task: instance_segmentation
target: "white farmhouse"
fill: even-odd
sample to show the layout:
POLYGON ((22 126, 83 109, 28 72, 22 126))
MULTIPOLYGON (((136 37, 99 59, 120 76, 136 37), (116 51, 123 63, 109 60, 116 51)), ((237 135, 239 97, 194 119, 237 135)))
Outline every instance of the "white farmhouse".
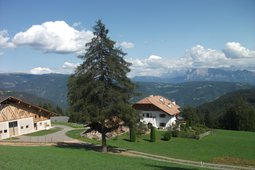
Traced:
POLYGON ((51 128, 51 125, 50 116, 54 115, 54 113, 40 107, 31 104, 21 100, 14 97, 9 97, 1 98, 0 96, 0 140, 8 138, 34 132, 36 131, 43 130, 51 128))
POLYGON ((139 113, 140 115, 140 121, 146 124, 147 124, 151 123, 154 127, 159 128, 166 128, 176 123, 176 116, 180 113, 179 108, 180 108, 176 103, 169 100, 161 96, 155 96, 151 95, 151 96, 145 98, 139 101, 133 105, 133 108, 140 111, 139 113))

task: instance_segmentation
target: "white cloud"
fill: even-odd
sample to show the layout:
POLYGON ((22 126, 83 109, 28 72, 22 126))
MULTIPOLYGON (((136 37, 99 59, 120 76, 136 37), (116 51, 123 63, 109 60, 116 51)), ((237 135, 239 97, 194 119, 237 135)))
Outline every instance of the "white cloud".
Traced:
POLYGON ((134 48, 134 44, 133 43, 124 41, 125 42, 120 43, 120 46, 125 49, 127 49, 134 48))
POLYGON ((41 67, 37 67, 30 70, 31 75, 32 74, 43 74, 54 73, 52 72, 54 71, 49 68, 41 67))
POLYGON ((224 54, 225 52, 226 57, 231 58, 247 58, 251 57, 254 58, 255 56, 255 51, 250 50, 242 46, 240 43, 236 42, 228 42, 227 44, 226 42, 225 48, 223 50, 224 54))
POLYGON ((227 55, 225 51, 219 51, 214 49, 206 48, 201 45, 197 45, 187 50, 186 51, 184 56, 180 58, 166 58, 155 55, 152 55, 145 59, 127 59, 128 62, 132 63, 131 70, 130 77, 139 76, 159 76, 168 73, 177 71, 184 70, 191 68, 221 68, 242 69, 255 70, 255 62, 254 51, 253 51, 241 46, 239 43, 226 43, 227 50, 232 52, 231 57, 227 55))
POLYGON ((4 48, 13 48, 16 46, 11 42, 10 41, 10 37, 8 35, 8 31, 6 30, 0 30, 0 46, 4 48))
POLYGON ((90 31, 79 31, 70 26, 64 21, 50 21, 44 23, 40 25, 34 25, 24 32, 20 32, 16 34, 12 40, 14 44, 19 45, 26 45, 31 46, 37 49, 41 50, 45 52, 58 53, 69 53, 78 52, 82 50, 84 50, 85 43, 89 42, 93 36, 93 33, 90 31))
POLYGON ((73 64, 75 63, 65 62, 62 66, 63 69, 69 69, 73 70, 77 68, 80 64, 79 63, 73 64))
POLYGON ((152 55, 150 56, 149 56, 148 60, 161 60, 163 58, 161 57, 156 55, 152 55))
POLYGON ((190 48, 192 49, 186 50, 186 53, 183 59, 184 65, 186 65, 186 67, 203 67, 208 68, 221 67, 225 66, 226 63, 227 65, 227 60, 228 60, 225 56, 221 51, 213 50, 215 49, 206 48, 200 45, 197 45, 197 46, 190 48))

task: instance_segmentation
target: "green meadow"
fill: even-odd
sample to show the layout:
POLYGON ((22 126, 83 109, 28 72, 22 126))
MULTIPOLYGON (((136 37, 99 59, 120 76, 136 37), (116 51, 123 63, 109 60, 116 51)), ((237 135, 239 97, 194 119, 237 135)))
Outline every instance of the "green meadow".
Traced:
POLYGON ((156 161, 140 158, 129 157, 106 153, 100 153, 95 151, 89 150, 82 148, 62 147, 48 146, 35 147, 23 146, 0 146, 0 150, 1 156, 0 161, 1 169, 6 170, 35 170, 33 169, 40 170, 80 170, 130 170, 134 169, 143 170, 169 170, 173 169, 182 170, 191 170, 192 168, 187 167, 183 166, 164 162, 156 161))
MULTIPOLYGON (((165 141, 161 140, 163 132, 161 131, 157 131, 157 141, 153 143, 149 141, 149 135, 145 135, 140 137, 136 143, 129 142, 128 134, 126 134, 110 140, 108 140, 108 144, 112 146, 144 152, 149 153, 166 156, 177 158, 190 160, 212 162, 221 163, 236 164, 251 165, 255 166, 255 133, 253 132, 234 131, 224 130, 216 130, 210 135, 205 137, 200 140, 184 138, 176 138, 172 137, 170 141, 165 141)), ((93 142, 93 140, 89 140, 79 137, 80 130, 75 130, 67 133, 67 135, 74 138, 78 138, 89 142, 93 142)))

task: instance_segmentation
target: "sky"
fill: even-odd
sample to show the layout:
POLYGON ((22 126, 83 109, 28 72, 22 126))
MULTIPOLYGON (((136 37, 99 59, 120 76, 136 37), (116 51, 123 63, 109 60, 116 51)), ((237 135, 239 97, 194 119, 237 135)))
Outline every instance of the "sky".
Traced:
POLYGON ((37 74, 54 73, 70 74, 83 61, 77 57, 85 52, 85 44, 90 41, 93 36, 93 27, 98 19, 102 19, 109 31, 109 37, 116 42, 116 47, 121 47, 127 54, 124 59, 132 63, 130 77, 139 76, 157 76, 191 68, 222 68, 236 70, 241 69, 255 71, 255 0, 138 0, 105 0, 47 0, 41 1, 23 0, 0 0, 0 73, 10 73, 17 72, 37 74))

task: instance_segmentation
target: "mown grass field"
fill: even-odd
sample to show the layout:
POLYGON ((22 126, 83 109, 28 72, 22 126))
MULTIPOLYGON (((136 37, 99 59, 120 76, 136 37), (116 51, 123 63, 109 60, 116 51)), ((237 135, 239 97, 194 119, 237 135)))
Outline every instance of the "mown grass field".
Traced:
POLYGON ((38 147, 4 146, 0 146, 0 151, 1 155, 0 160, 1 169, 6 170, 35 170, 33 169, 40 170, 92 170, 131 170, 135 169, 144 170, 169 170, 173 169, 182 170, 190 170, 193 169, 188 167, 157 161, 149 160, 141 158, 128 157, 106 153, 101 153, 90 150, 87 150, 83 148, 64 148, 51 146, 47 147, 38 147))
MULTIPOLYGON (((120 136, 116 139, 112 139, 108 141, 108 145, 134 150, 161 155, 183 159, 201 161, 221 163, 240 164, 247 165, 251 165, 255 166, 255 133, 253 132, 230 131, 226 130, 214 130, 213 134, 205 137, 200 140, 181 138, 173 138, 169 141, 162 141, 161 139, 163 132, 157 131, 157 141, 153 143, 149 141, 149 135, 145 135, 141 137, 138 141, 134 143, 129 141, 128 134, 120 136)), ((69 137, 78 138, 80 131, 76 130, 68 133, 69 137)), ((87 142, 93 142, 91 139, 87 142)))
POLYGON ((84 125, 75 123, 65 122, 52 122, 52 125, 62 125, 67 126, 73 128, 84 128, 84 125))
POLYGON ((57 132, 62 130, 64 128, 57 127, 52 128, 47 130, 42 130, 40 131, 27 134, 23 135, 26 136, 43 136, 57 132))

